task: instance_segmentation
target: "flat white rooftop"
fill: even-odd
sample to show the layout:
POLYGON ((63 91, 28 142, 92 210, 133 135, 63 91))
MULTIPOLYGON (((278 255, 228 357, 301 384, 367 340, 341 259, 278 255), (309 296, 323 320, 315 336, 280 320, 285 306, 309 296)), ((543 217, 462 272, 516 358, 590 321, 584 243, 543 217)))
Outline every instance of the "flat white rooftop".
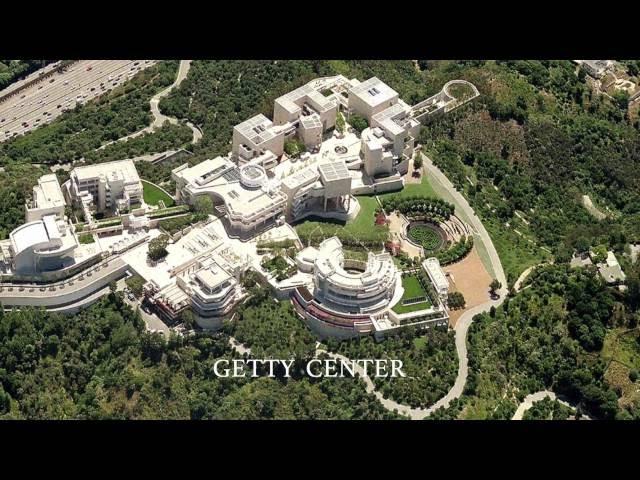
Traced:
POLYGON ((399 135, 403 133, 405 129, 409 129, 418 124, 418 122, 409 118, 408 114, 411 109, 403 102, 399 101, 399 102, 389 107, 373 116, 372 119, 376 122, 383 128, 393 135, 399 135))
POLYGON ((66 205, 56 174, 48 174, 38 178, 38 185, 33 188, 35 205, 36 208, 45 208, 60 207, 66 205))
POLYGON ((329 182, 339 180, 350 179, 351 177, 349 171, 346 166, 345 162, 340 160, 326 163, 322 163, 318 165, 318 169, 322 178, 323 182, 329 182))
POLYGON ((275 133, 270 128, 274 125, 264 114, 259 114, 235 126, 234 129, 240 133, 256 145, 258 145, 274 137, 275 133))
POLYGON ((140 181, 134 162, 128 159, 77 167, 71 173, 80 181, 103 177, 108 181, 116 181, 121 180, 131 183, 140 181))
POLYGON ((201 284, 206 287, 210 289, 214 289, 218 286, 222 284, 232 278, 227 272, 218 265, 214 264, 197 272, 196 277, 201 284))
POLYGON ((443 271, 437 258, 432 257, 427 259, 423 261, 423 266, 431 278, 436 288, 440 289, 445 288, 449 289, 449 283, 446 277, 446 275, 443 271))
POLYGON ((299 110, 302 102, 307 98, 311 100, 321 111, 324 111, 333 108, 335 105, 335 101, 325 96, 314 87, 316 81, 312 81, 276 99, 276 103, 279 104, 292 114, 299 110))
POLYGON ((297 188, 308 183, 311 183, 318 180, 319 176, 318 169, 314 166, 310 166, 297 171, 290 175, 282 179, 282 183, 287 187, 292 190, 297 188))
POLYGON ((349 95, 355 95, 371 107, 377 106, 398 96, 397 92, 376 77, 373 77, 353 87, 349 91, 349 95))
POLYGON ((250 217, 263 211, 284 203, 287 197, 278 189, 279 182, 273 181, 266 182, 265 186, 258 188, 246 188, 240 181, 240 172, 237 166, 226 157, 217 157, 205 161, 193 167, 181 170, 175 173, 187 181, 192 192, 212 193, 223 199, 226 206, 235 214, 250 217))

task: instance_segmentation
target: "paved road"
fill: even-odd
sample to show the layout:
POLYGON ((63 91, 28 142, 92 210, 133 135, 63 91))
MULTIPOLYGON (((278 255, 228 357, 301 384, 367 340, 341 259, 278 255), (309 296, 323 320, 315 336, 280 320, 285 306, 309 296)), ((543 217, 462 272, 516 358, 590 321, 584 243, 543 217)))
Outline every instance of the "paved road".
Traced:
POLYGON ((463 219, 467 221, 477 233, 488 254, 492 269, 495 276, 505 289, 507 284, 506 278, 497 252, 489 235, 481 221, 462 194, 458 192, 448 178, 435 166, 430 158, 423 153, 426 168, 431 177, 437 181, 447 192, 452 199, 457 211, 463 213, 463 219))
MULTIPOLYGON (((466 339, 467 332, 475 315, 487 311, 493 306, 497 306, 501 304, 504 299, 504 296, 494 301, 490 301, 470 309, 461 316, 456 325, 455 334, 455 341, 459 362, 458 373, 454 384, 447 394, 427 409, 415 408, 401 404, 390 399, 385 399, 379 391, 375 390, 375 386, 370 378, 363 376, 363 369, 357 366, 355 369, 363 378, 366 384, 367 392, 373 393, 383 406, 390 411, 396 410, 401 414, 408 416, 413 420, 421 420, 429 416, 441 407, 447 408, 454 399, 458 398, 462 395, 468 374, 468 361, 466 339)), ((349 360, 340 354, 331 353, 321 349, 317 349, 316 353, 323 352, 334 358, 349 360)))
MULTIPOLYGON (((518 407, 512 419, 513 420, 522 420, 524 413, 532 407, 534 403, 542 400, 548 397, 552 400, 558 400, 558 402, 570 408, 577 408, 564 400, 559 399, 554 392, 548 390, 544 390, 528 395, 518 407)), ((582 419, 590 420, 590 417, 582 413, 582 419)))
POLYGON ((164 334, 165 338, 168 338, 171 332, 170 328, 158 317, 154 314, 150 314, 145 312, 140 305, 140 301, 130 301, 125 294, 124 300, 134 311, 139 307, 139 312, 146 325, 148 330, 158 330, 164 334))
MULTIPOLYGON (((139 308, 139 312, 146 325, 148 330, 158 330, 162 332, 167 339, 171 332, 169 327, 158 317, 154 314, 147 313, 142 309, 138 300, 131 301, 125 294, 124 297, 124 302, 130 306, 134 311, 139 308)), ((122 278, 116 284, 116 291, 123 291, 126 286, 126 279, 122 278)))

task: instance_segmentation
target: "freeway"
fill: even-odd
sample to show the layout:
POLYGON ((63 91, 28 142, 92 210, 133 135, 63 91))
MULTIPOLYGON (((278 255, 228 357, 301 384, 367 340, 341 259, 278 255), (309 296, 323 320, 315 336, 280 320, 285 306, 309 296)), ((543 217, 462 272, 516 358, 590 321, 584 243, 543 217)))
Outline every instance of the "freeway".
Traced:
POLYGON ((76 105, 85 103, 107 92, 120 85, 140 71, 154 64, 153 60, 82 60, 68 66, 65 70, 53 73, 48 77, 38 81, 0 102, 0 142, 16 136, 24 134, 40 126, 51 122, 65 111, 74 109, 76 105))

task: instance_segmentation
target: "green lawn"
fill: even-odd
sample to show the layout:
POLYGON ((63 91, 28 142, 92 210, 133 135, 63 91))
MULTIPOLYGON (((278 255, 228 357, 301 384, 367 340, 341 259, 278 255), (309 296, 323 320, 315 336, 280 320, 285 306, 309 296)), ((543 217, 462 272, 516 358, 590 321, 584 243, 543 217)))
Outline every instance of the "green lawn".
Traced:
POLYGON ((343 223, 328 219, 324 221, 310 220, 302 222, 295 227, 299 235, 302 239, 306 239, 311 233, 315 242, 322 238, 327 238, 342 232, 354 238, 364 240, 369 239, 373 239, 381 242, 388 237, 388 227, 384 226, 375 226, 375 210, 379 206, 374 196, 358 196, 357 198, 360 205, 360 210, 356 218, 344 224, 343 223))
POLYGON ((155 185, 145 180, 142 180, 143 188, 143 194, 144 202, 149 205, 157 206, 160 200, 164 201, 165 207, 171 207, 174 203, 173 199, 163 191, 155 185))
POLYGON ((375 220, 375 212, 379 205, 374 197, 370 196, 358 196, 357 199, 360 205, 360 210, 356 218, 346 224, 345 229, 350 231, 355 234, 364 234, 370 232, 375 220))
POLYGON ((402 281, 404 293, 400 301, 393 307, 393 311, 399 314, 422 310, 429 308, 432 304, 428 301, 422 302, 406 306, 402 305, 402 301, 413 298, 427 295, 418 278, 413 275, 408 275, 403 278, 402 281))
POLYGON ((422 176, 421 183, 417 184, 407 184, 400 192, 392 192, 380 194, 378 196, 381 200, 386 197, 395 196, 402 198, 414 195, 418 195, 437 198, 439 196, 434 189, 427 176, 423 172, 422 176))

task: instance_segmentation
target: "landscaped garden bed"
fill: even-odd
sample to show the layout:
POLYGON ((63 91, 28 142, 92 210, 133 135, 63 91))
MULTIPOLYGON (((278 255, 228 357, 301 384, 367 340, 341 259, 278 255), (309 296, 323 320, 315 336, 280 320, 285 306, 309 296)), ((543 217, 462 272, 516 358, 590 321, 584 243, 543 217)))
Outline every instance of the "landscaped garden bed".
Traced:
POLYGON ((190 207, 187 205, 179 205, 172 207, 158 210, 151 212, 147 214, 150 219, 154 219, 166 217, 183 213, 190 211, 190 207))
POLYGON ((407 228, 407 235, 411 241, 423 247, 426 253, 433 253, 442 249, 446 244, 446 237, 441 228, 434 224, 423 222, 411 222, 407 228))
POLYGON ((274 257, 269 259, 264 259, 261 264, 263 268, 275 275, 277 281, 281 281, 291 277, 297 270, 296 266, 290 264, 282 255, 278 255, 274 257))
POLYGON ((464 237, 458 242, 446 250, 440 252, 436 255, 441 265, 447 265, 458 261, 464 258, 471 252, 474 243, 472 235, 467 237, 464 237))

